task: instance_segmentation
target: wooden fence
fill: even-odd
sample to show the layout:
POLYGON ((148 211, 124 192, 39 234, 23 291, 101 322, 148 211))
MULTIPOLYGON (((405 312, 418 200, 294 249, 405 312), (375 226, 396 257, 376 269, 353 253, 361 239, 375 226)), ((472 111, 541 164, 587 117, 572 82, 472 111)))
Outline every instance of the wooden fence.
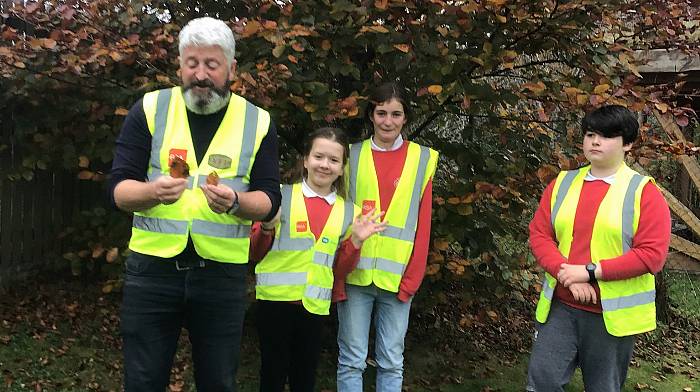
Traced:
MULTIPOLYGON (((34 178, 30 181, 22 179, 12 181, 0 175, 0 289, 12 281, 21 279, 59 259, 63 249, 63 241, 58 239, 58 235, 71 224, 72 219, 79 210, 105 203, 99 184, 89 181, 78 180, 74 174, 63 171, 36 171, 34 178)), ((21 164, 21 154, 13 140, 11 125, 0 119, 0 134, 2 138, 0 145, 9 146, 0 152, 0 166, 2 172, 17 167, 21 164)))

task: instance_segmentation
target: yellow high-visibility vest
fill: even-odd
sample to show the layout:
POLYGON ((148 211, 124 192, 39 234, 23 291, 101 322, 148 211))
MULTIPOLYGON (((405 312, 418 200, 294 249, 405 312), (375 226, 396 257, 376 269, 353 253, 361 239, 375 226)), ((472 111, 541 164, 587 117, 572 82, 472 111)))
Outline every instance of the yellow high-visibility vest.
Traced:
MULTIPOLYGON (((347 283, 360 286, 367 286, 373 283, 379 288, 392 292, 398 292, 400 282, 413 250, 421 199, 426 186, 435 173, 439 154, 430 148, 409 142, 405 143, 409 143, 407 155, 395 192, 383 219, 389 223, 385 231, 367 239, 362 246, 360 262, 357 267, 347 278, 347 283)), ((381 205, 377 175, 371 149, 371 141, 368 139, 363 142, 351 145, 348 177, 350 198, 356 205, 372 205, 379 210, 381 205)))
MULTIPOLYGON (((602 201, 595 218, 590 247, 591 251, 591 262, 597 264, 602 260, 614 258, 623 255, 631 249, 634 236, 637 230, 640 213, 641 196, 644 186, 653 179, 641 175, 623 164, 615 174, 615 181, 610 187, 602 201)), ((598 280, 604 321, 608 333, 614 336, 627 336, 656 329, 655 289, 655 280, 653 274, 648 273, 629 279, 613 281, 598 280)), ((551 200, 551 220, 559 250, 563 256, 568 258, 573 238, 573 225, 579 198, 585 177, 590 170, 590 165, 577 170, 560 172, 555 182, 551 200)), ((557 282, 556 278, 545 272, 542 290, 536 311, 536 319, 542 323, 546 322, 557 282)))
POLYGON ((276 227, 275 238, 270 250, 255 268, 256 280, 256 298, 264 300, 279 301, 302 301, 303 306, 311 313, 321 315, 329 315, 333 282, 333 267, 336 253, 342 241, 350 237, 353 218, 360 210, 350 202, 338 196, 320 236, 317 241, 311 230, 303 194, 301 182, 293 185, 282 185, 282 199, 280 219, 276 227))
POLYGON ((184 250, 190 235, 198 254, 203 258, 226 263, 247 263, 251 221, 227 214, 219 214, 212 212, 199 185, 205 183, 209 173, 216 170, 221 183, 238 192, 244 192, 248 190, 252 165, 263 138, 267 133, 270 121, 268 113, 236 95, 232 95, 223 119, 202 160, 201 165, 197 162, 189 127, 186 108, 180 87, 146 93, 143 99, 143 107, 152 141, 147 180, 152 181, 163 175, 169 175, 170 155, 177 151, 186 151, 186 161, 189 166, 189 175, 187 188, 177 202, 169 205, 160 204, 146 210, 134 213, 131 238, 129 248, 137 252, 167 258, 176 256, 184 250))

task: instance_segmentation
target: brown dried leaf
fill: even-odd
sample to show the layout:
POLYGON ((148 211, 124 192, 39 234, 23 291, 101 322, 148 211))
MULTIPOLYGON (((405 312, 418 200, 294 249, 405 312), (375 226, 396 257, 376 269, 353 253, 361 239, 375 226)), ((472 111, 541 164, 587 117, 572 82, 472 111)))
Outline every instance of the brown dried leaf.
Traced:
POLYGON ((117 260, 117 256, 118 258, 119 251, 117 247, 114 247, 107 251, 105 258, 107 262, 108 263, 112 263, 117 260))
POLYGON ((78 167, 83 168, 87 168, 89 165, 90 161, 88 157, 84 156, 80 156, 79 158, 78 167))
POLYGON ((87 170, 81 170, 78 175, 78 178, 82 180, 89 180, 93 178, 94 174, 94 172, 87 170))
POLYGON ((206 182, 208 185, 213 185, 215 186, 219 184, 219 177, 216 171, 212 171, 207 177, 206 182))
POLYGON ((189 178, 189 165, 183 159, 178 156, 174 156, 170 164, 170 176, 174 178, 189 178))
POLYGON ((410 45, 406 44, 396 44, 392 46, 403 53, 408 53, 410 50, 410 45))

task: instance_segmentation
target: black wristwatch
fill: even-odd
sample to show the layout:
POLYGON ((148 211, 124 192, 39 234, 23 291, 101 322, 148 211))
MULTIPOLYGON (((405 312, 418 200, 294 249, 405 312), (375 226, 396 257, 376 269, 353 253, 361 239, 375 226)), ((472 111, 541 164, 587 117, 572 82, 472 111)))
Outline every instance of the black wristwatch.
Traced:
POLYGON ((226 212, 227 214, 231 215, 235 213, 239 208, 240 207, 238 193, 234 191, 235 198, 232 205, 226 212))
POLYGON ((592 263, 588 263, 585 268, 589 275, 589 282, 591 283, 596 281, 595 272, 597 265, 592 263))

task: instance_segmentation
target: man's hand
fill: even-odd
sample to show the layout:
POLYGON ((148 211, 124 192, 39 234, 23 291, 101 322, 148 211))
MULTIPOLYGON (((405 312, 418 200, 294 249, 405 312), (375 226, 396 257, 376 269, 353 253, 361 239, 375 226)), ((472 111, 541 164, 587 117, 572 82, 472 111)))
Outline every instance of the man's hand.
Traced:
POLYGON ((163 204, 171 204, 176 202, 181 196, 187 186, 187 179, 181 178, 174 178, 170 176, 160 176, 155 181, 148 183, 152 185, 153 198, 163 204))
POLYGON ((583 304, 590 304, 588 303, 597 304, 597 298, 596 293, 594 288, 591 284, 587 283, 573 283, 568 287, 572 294, 575 300, 583 304))
POLYGON ((233 206, 236 196, 233 190, 227 186, 222 184, 215 185, 207 184, 202 184, 201 187, 207 200, 209 206, 212 211, 219 214, 224 213, 233 206))
POLYGON ((572 284, 577 283, 585 283, 589 282, 589 274, 584 265, 576 265, 564 263, 561 264, 557 279, 564 287, 568 287, 572 284))

